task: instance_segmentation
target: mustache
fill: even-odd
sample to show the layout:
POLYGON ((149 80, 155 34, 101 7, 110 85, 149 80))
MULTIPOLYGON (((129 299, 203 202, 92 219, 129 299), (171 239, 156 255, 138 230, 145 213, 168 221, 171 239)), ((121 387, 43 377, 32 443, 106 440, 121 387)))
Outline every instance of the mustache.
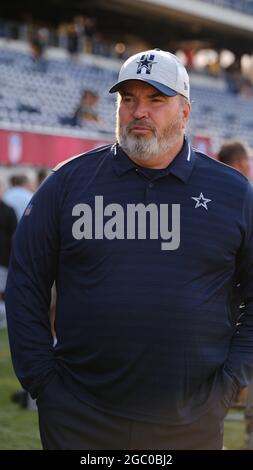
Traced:
POLYGON ((133 120, 127 125, 126 129, 127 131, 131 131, 135 126, 146 128, 151 130, 154 131, 156 130, 150 123, 144 120, 133 120))

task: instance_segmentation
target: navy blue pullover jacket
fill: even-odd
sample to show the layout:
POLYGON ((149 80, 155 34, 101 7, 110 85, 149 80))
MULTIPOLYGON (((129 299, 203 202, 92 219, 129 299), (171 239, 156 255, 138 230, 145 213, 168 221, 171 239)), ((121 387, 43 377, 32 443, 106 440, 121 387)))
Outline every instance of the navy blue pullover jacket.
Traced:
POLYGON ((185 140, 183 148, 170 165, 164 170, 145 169, 132 162, 118 145, 107 146, 77 157, 60 166, 44 183, 36 193, 22 218, 16 233, 7 287, 7 313, 10 342, 15 370, 22 384, 35 398, 55 374, 59 374, 70 391, 86 403, 116 415, 153 422, 180 423, 190 422, 215 407, 222 417, 236 391, 251 379, 253 371, 253 191, 248 181, 235 170, 193 150, 185 140), (151 226, 146 238, 135 228, 137 236, 128 236, 127 204, 141 204, 167 207, 168 229, 173 225, 172 206, 180 212, 180 244, 162 250, 163 237, 151 226), (55 279, 57 288, 56 328, 58 343, 53 348, 48 315, 51 285, 55 279), (246 305, 245 312, 238 323, 232 301, 234 288, 237 284, 246 305), (123 233, 115 221, 115 203, 123 208, 116 221, 124 221, 123 233), (118 238, 111 236, 113 230, 117 232, 118 238), (100 195, 98 207, 94 199, 100 195))

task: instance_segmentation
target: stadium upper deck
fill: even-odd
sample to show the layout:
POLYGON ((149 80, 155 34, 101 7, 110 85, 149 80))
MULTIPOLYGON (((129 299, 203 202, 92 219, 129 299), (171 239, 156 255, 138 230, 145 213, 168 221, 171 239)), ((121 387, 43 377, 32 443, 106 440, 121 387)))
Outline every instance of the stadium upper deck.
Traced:
POLYGON ((202 0, 202 1, 220 6, 228 9, 232 9, 238 11, 248 14, 253 15, 253 0, 202 0))
MULTIPOLYGON (((115 80, 121 62, 109 61, 107 67, 105 58, 83 56, 74 60, 68 57, 61 58, 46 57, 42 68, 31 60, 28 52, 12 49, 0 44, 0 81, 1 85, 0 102, 0 128, 6 129, 16 127, 34 132, 58 129, 59 133, 75 133, 76 128, 91 136, 97 134, 114 138, 115 116, 115 107, 114 98, 107 93, 111 85, 115 80), (79 102, 82 89, 91 89, 99 95, 98 112, 101 118, 99 122, 85 122, 81 127, 73 127, 67 118, 72 116, 79 102)), ((192 84, 191 98, 193 102, 193 109, 189 133, 191 137, 201 134, 210 136, 215 151, 224 139, 239 137, 253 148, 253 120, 252 115, 253 97, 236 95, 229 92, 226 82, 223 78, 213 79, 200 75, 193 74, 191 78, 192 84)))

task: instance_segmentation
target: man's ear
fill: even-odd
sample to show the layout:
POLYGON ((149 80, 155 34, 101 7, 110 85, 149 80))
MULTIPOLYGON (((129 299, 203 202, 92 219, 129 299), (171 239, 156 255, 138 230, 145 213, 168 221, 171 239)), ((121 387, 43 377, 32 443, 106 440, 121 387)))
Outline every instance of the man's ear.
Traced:
POLYGON ((183 128, 185 129, 187 126, 190 116, 192 107, 191 108, 191 103, 186 99, 184 97, 183 102, 183 107, 182 120, 183 128))

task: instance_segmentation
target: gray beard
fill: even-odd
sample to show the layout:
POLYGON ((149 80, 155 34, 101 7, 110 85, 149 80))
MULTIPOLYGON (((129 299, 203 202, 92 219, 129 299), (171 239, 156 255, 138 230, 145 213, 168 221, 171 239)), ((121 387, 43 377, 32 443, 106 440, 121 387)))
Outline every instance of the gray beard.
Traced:
POLYGON ((158 159, 170 151, 175 145, 181 135, 181 120, 178 120, 164 129, 161 135, 157 135, 156 129, 152 129, 153 133, 151 137, 131 135, 128 126, 120 126, 117 120, 116 134, 117 140, 124 151, 133 160, 139 160, 146 161, 158 159))

